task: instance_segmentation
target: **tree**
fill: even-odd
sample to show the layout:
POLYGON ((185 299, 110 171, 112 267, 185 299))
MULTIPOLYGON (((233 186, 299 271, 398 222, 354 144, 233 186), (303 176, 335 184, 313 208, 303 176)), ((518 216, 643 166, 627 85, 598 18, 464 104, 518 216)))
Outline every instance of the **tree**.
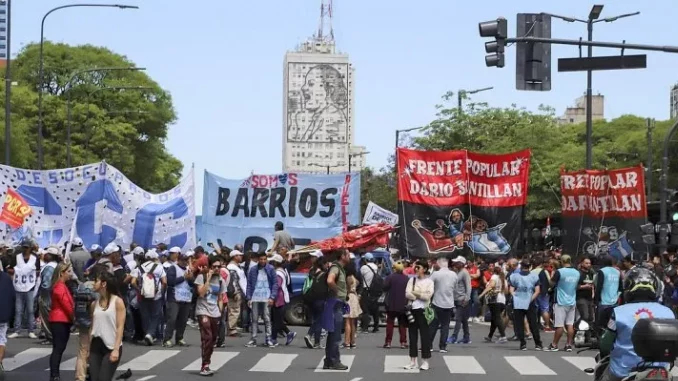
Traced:
POLYGON ((371 168, 364 168, 361 173, 361 215, 364 215, 367 206, 370 200, 380 206, 393 212, 397 212, 397 191, 395 185, 394 171, 392 169, 384 168, 378 171, 371 168))
MULTIPOLYGON (((585 168, 585 124, 559 125, 552 108, 542 106, 536 114, 514 106, 506 108, 491 108, 487 104, 469 102, 463 110, 441 104, 437 106, 437 118, 425 127, 423 136, 415 139, 411 145, 416 149, 431 150, 445 150, 464 149, 486 153, 504 153, 530 148, 532 152, 532 158, 526 219, 542 219, 560 212, 560 189, 559 172, 561 167, 571 170, 585 168)), ((644 162, 647 155, 646 124, 644 119, 636 116, 626 115, 610 121, 594 121, 594 167, 611 169, 637 165, 644 162)), ((673 122, 658 122, 654 135, 653 149, 655 168, 659 168, 663 138, 673 122)), ((674 154, 669 175, 670 187, 678 187, 678 157, 674 154)), ((442 97, 445 102, 454 99, 451 92, 442 97)), ((371 194, 385 194, 387 192, 371 190, 371 194)), ((658 174, 654 179, 654 184, 658 184, 658 174)), ((392 173, 392 168, 384 172, 392 173)))
MULTIPOLYGON (((85 69, 112 67, 136 67, 130 60, 105 48, 88 45, 74 46, 46 42, 44 47, 43 102, 43 153, 45 169, 61 168, 66 166, 67 103, 70 96, 71 108, 71 153, 73 165, 82 165, 103 160, 121 170, 131 181, 151 192, 165 191, 177 184, 181 177, 182 163, 167 152, 164 145, 169 127, 176 119, 170 95, 142 71, 100 71, 75 74, 85 69), (121 87, 142 87, 146 89, 121 89, 121 87)), ((12 165, 27 168, 37 168, 37 126, 38 122, 37 93, 40 88, 39 71, 39 45, 32 44, 23 48, 13 63, 13 79, 20 85, 13 88, 12 105, 12 165)))

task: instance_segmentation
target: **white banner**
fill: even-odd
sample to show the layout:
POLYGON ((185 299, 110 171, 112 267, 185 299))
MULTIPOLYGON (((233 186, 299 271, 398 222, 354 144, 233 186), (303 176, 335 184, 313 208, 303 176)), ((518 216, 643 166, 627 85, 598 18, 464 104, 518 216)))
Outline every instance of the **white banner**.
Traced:
POLYGON ((369 224, 386 223, 395 227, 398 223, 398 215, 387 210, 370 201, 367 206, 363 220, 363 224, 369 224))
MULTIPOLYGON (((42 248, 51 245, 62 245, 73 236, 80 237, 88 249, 93 244, 104 246, 114 241, 126 249, 132 241, 145 248, 161 243, 186 249, 195 247, 195 218, 193 169, 175 188, 159 194, 151 194, 138 187, 112 166, 103 162, 78 167, 40 171, 15 168, 0 165, 0 191, 4 195, 8 187, 15 189, 32 208, 33 212, 19 229, 11 229, 7 226, 2 232, 5 242, 17 242, 24 237, 35 239, 42 248)), ((0 205, 5 200, 0 195, 0 205)))

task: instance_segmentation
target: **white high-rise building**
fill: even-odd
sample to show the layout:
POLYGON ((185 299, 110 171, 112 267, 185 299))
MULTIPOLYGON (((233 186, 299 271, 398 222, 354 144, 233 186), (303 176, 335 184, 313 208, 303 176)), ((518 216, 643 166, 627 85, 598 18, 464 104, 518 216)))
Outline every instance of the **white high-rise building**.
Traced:
POLYGON ((284 59, 283 80, 283 172, 334 173, 352 171, 358 171, 365 167, 365 147, 354 145, 354 89, 355 73, 347 54, 337 53, 331 28, 331 1, 324 0, 321 9, 321 25, 317 34, 312 38, 300 45, 295 51, 287 52, 284 59), (325 34, 323 30, 328 23, 330 27, 329 33, 325 34))

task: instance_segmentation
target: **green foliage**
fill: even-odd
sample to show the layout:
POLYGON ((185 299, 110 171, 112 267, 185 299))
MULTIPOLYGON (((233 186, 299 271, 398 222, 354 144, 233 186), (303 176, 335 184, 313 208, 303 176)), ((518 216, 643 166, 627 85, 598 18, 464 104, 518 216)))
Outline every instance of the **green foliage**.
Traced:
MULTIPOLYGON (((66 135, 68 124, 68 104, 70 99, 71 111, 71 149, 72 165, 76 166, 103 160, 119 169, 136 184, 151 192, 165 191, 179 183, 183 164, 167 152, 164 145, 169 127, 176 119, 170 95, 142 71, 86 71, 93 68, 132 67, 137 66, 125 57, 114 53, 107 49, 88 45, 74 46, 46 42, 44 46, 43 103, 43 145, 44 169, 63 168, 67 164, 66 135)), ((12 166, 37 169, 37 142, 39 71, 39 45, 32 44, 23 48, 12 64, 13 81, 17 83, 12 89, 12 166)), ((0 137, 2 144, 0 151, 4 153, 4 132, 0 137)), ((4 108, 4 88, 0 97, 4 108)))
MULTIPOLYGON (((423 129, 423 136, 413 140, 409 145, 417 149, 428 150, 447 150, 464 149, 486 153, 506 153, 528 148, 532 150, 532 161, 527 211, 527 219, 541 219, 560 212, 560 191, 559 172, 561 167, 571 170, 585 168, 586 147, 585 142, 585 124, 560 126, 552 108, 542 106, 536 114, 514 106, 507 108, 492 108, 486 104, 469 102, 462 113, 455 107, 437 106, 437 117, 423 129)), ((646 162, 647 155, 646 122, 644 118, 628 115, 612 120, 594 122, 594 167, 611 169, 637 165, 646 162)), ((390 210, 395 210, 395 191, 393 187, 393 161, 378 174, 365 170, 372 181, 364 181, 363 198, 365 205, 369 199, 390 210), (380 203, 373 197, 380 197, 380 203)), ((657 122, 653 135, 653 168, 659 169, 664 137, 671 125, 671 121, 657 122)), ((678 155, 671 155, 669 187, 678 188, 678 155)), ((653 195, 648 200, 655 200, 659 175, 655 173, 653 177, 653 195)), ((446 102, 453 99, 451 92, 442 97, 446 102)))
POLYGON ((368 203, 371 201, 382 207, 391 211, 396 212, 397 208, 396 202, 397 198, 397 191, 395 185, 394 170, 383 169, 377 172, 371 168, 364 168, 361 173, 361 215, 364 215, 368 203))

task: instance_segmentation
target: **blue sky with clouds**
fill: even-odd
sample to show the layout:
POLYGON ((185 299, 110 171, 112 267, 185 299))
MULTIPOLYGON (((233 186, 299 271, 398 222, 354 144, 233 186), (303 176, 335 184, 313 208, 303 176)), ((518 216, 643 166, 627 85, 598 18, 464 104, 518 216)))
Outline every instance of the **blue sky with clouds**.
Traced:
MULTIPOLYGON (((102 45, 129 57, 172 94, 179 119, 170 129, 167 148, 189 168, 195 162, 198 208, 202 198, 202 174, 205 169, 227 178, 247 177, 251 171, 274 174, 281 170, 282 98, 283 54, 314 33, 318 25, 320 0, 246 1, 114 0, 110 1, 141 6, 138 11, 101 8, 75 8, 55 12, 46 20, 45 37, 56 42, 102 45)), ((434 117, 435 107, 444 92, 494 86, 494 90, 476 95, 474 99, 496 106, 517 105, 535 111, 540 104, 554 106, 559 114, 585 91, 585 73, 554 73, 552 91, 543 93, 515 91, 515 50, 509 47, 504 69, 485 68, 483 40, 479 37, 477 23, 502 16, 508 19, 510 36, 515 35, 515 14, 519 12, 547 12, 586 19, 593 2, 581 0, 550 2, 531 0, 512 1, 490 0, 473 1, 425 0, 416 2, 397 0, 334 0, 334 30, 339 50, 349 53, 356 70, 356 144, 368 146, 368 166, 383 167, 393 150, 394 130, 424 125, 434 117)), ((628 113, 660 119, 668 119, 670 87, 678 80, 678 55, 648 51, 648 69, 594 73, 593 90, 606 96, 605 114, 609 119, 628 113)), ((602 17, 638 11, 641 16, 596 25, 595 40, 678 46, 675 0, 630 1, 616 0, 607 3, 602 17)), ((47 10, 68 2, 54 0, 13 0, 13 52, 25 44, 39 40, 40 20, 47 10)), ((586 36, 585 24, 571 24, 553 19, 552 37, 575 39, 586 36)), ((553 59, 578 56, 578 47, 553 46, 553 59)), ((594 49, 594 55, 618 54, 618 50, 594 49)))

